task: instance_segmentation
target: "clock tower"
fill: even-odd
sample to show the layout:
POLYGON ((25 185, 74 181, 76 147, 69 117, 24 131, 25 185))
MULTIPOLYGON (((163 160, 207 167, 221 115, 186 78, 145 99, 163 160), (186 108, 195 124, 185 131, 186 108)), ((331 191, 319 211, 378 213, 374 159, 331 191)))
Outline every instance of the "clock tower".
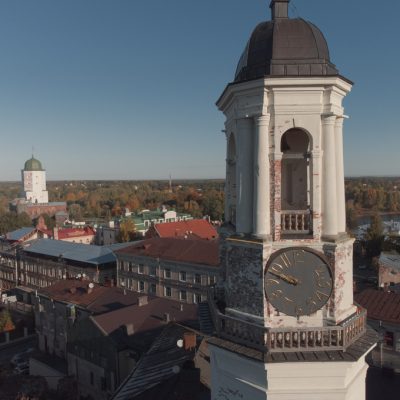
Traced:
POLYGON ((217 107, 226 115, 225 130, 227 142, 225 205, 225 222, 221 237, 220 255, 225 277, 223 286, 212 293, 209 303, 217 333, 210 340, 212 375, 212 399, 287 400, 365 400, 366 355, 374 345, 375 336, 366 327, 366 312, 354 303, 352 270, 353 240, 346 233, 343 156, 343 122, 346 118, 342 103, 353 84, 341 75, 335 65, 331 62, 327 43, 321 31, 313 24, 300 18, 292 19, 288 16, 288 0, 271 0, 272 19, 258 25, 253 32, 239 61, 233 82, 228 85, 217 102, 217 107))

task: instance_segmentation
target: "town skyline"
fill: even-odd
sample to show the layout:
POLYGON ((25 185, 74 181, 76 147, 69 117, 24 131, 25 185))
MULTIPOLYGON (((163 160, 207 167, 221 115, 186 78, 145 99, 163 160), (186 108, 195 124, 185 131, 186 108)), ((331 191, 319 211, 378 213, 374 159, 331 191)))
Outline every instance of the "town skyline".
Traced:
MULTIPOLYGON (((240 0, 187 4, 176 2, 167 5, 160 1, 144 4, 134 4, 128 1, 112 2, 107 1, 55 3, 47 0, 38 0, 34 4, 24 1, 3 3, 0 18, 4 40, 0 44, 3 56, 0 72, 4 95, 1 104, 0 131, 3 139, 0 181, 18 181, 23 164, 31 155, 31 149, 47 171, 48 180, 168 180, 170 173, 174 179, 221 179, 225 173, 224 158, 225 144, 223 119, 214 103, 233 77, 234 68, 252 30, 257 23, 270 18, 269 1, 252 0, 245 8, 240 0), (227 18, 232 29, 221 30, 221 21, 227 18)), ((396 94, 400 87, 399 81, 393 78, 400 56, 396 53, 396 11, 400 11, 400 5, 387 2, 378 9, 375 2, 364 0, 362 8, 342 0, 335 1, 335 7, 312 0, 292 0, 289 15, 303 17, 324 28, 332 59, 343 76, 356 83, 345 104, 346 112, 351 116, 344 125, 345 176, 396 176, 396 153, 400 140, 396 132, 396 94), (377 21, 378 28, 371 33, 371 21, 377 21), (385 15, 384 23, 376 16, 385 15)))

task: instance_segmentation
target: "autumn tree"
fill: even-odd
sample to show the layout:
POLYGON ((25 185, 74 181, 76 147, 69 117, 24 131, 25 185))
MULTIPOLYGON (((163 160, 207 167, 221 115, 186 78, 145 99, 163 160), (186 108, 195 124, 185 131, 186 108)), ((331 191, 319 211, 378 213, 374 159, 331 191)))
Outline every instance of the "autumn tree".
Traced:
POLYGON ((129 218, 123 220, 120 224, 120 228, 119 233, 117 238, 118 242, 122 243, 132 241, 136 238, 136 228, 133 220, 129 218))
POLYGON ((210 216, 211 220, 216 221, 220 221, 223 219, 224 209, 224 196, 223 192, 219 192, 215 190, 211 190, 204 195, 202 202, 202 211, 203 215, 207 215, 210 216))
POLYGON ((366 247, 367 255, 371 257, 377 256, 381 253, 384 237, 383 230, 383 226, 381 218, 377 212, 371 219, 371 224, 367 231, 366 238, 366 247))
POLYGON ((15 326, 13 322, 10 314, 8 310, 3 310, 0 314, 0 332, 9 332, 14 330, 15 328, 15 326))

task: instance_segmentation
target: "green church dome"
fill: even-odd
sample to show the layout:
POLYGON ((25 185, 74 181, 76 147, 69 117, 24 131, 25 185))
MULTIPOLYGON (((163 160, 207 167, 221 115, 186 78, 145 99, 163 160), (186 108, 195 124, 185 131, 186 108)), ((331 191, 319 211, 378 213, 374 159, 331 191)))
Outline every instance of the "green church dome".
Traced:
POLYGON ((32 158, 26 161, 24 166, 24 170, 27 171, 43 171, 42 165, 40 161, 36 159, 32 156, 32 158))

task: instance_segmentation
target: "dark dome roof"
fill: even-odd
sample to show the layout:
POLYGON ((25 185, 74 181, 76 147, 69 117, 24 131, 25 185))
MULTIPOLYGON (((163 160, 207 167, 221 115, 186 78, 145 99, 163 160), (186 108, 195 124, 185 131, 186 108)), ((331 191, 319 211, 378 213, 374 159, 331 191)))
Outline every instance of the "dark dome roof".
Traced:
POLYGON ((325 76, 338 75, 339 73, 335 66, 330 61, 328 45, 321 31, 313 24, 300 18, 290 19, 286 17, 276 17, 273 10, 273 20, 260 23, 254 30, 238 64, 235 76, 235 82, 256 79, 267 76, 325 76))
POLYGON ((32 156, 32 158, 26 161, 24 166, 24 170, 27 171, 43 171, 42 165, 40 161, 36 159, 32 156))

